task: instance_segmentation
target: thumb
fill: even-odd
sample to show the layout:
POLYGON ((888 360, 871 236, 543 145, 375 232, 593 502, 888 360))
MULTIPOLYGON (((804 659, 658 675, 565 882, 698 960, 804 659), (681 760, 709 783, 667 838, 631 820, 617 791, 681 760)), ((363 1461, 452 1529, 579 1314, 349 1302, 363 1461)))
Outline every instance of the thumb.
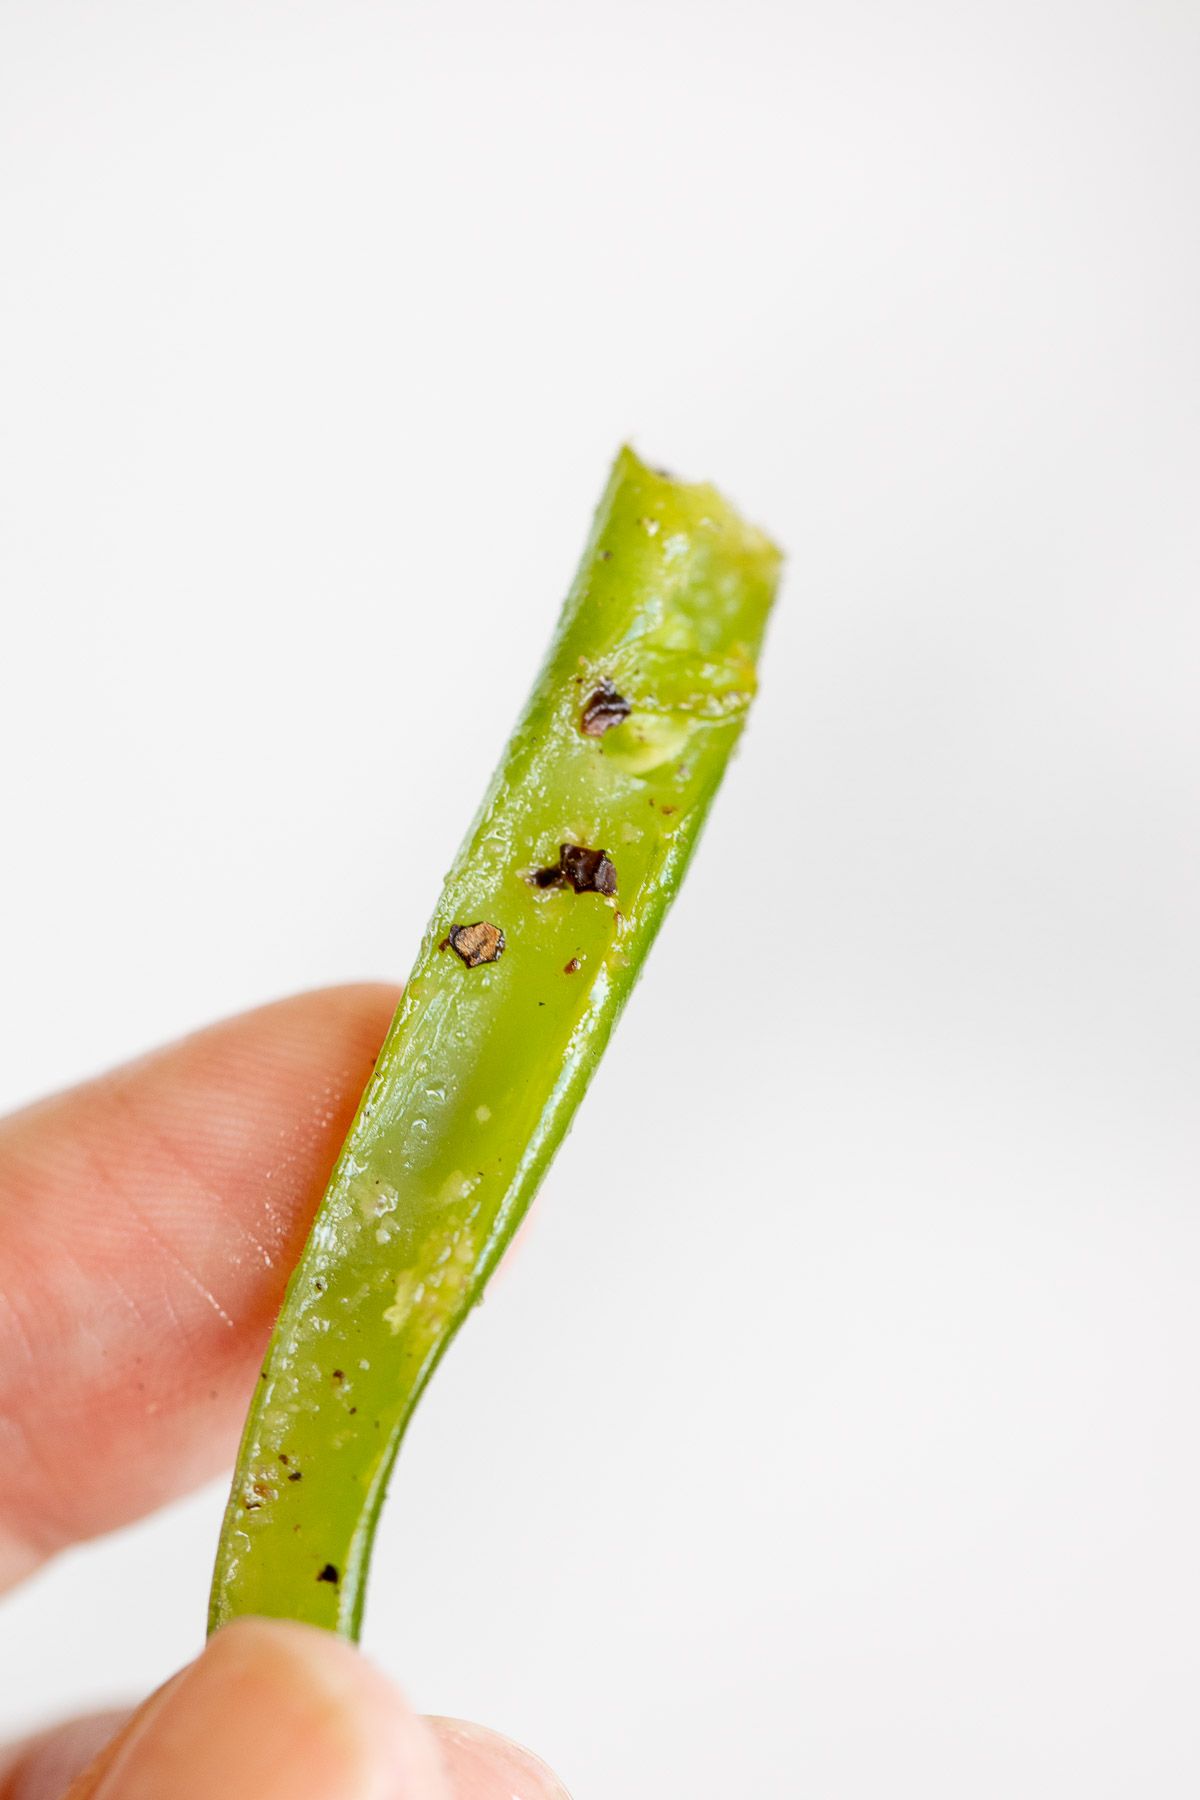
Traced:
POLYGON ((68 1800, 216 1800, 404 1800, 453 1800, 436 1738, 385 1679, 345 1643, 309 1627, 246 1619, 215 1635, 200 1657, 148 1700, 98 1760, 68 1791, 68 1800))
MULTIPOLYGON (((348 1644, 312 1627, 267 1620, 241 1620, 217 1633, 200 1657, 148 1700, 100 1756, 69 1788, 64 1800, 254 1800, 510 1800, 556 1800, 564 1792, 535 1760, 490 1734, 481 1734, 469 1759, 443 1724, 436 1728, 411 1710, 396 1689, 348 1644)), ((37 1768, 25 1767, 15 1791, 36 1800, 57 1800, 63 1790, 41 1786, 37 1768)))

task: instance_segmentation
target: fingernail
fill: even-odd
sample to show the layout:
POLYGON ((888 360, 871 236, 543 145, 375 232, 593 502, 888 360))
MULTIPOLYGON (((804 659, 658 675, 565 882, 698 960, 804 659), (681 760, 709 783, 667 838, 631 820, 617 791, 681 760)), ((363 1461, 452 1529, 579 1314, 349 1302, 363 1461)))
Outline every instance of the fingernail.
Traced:
POLYGON ((494 1732, 465 1721, 436 1717, 429 1720, 441 1743, 454 1800, 571 1800, 567 1790, 544 1762, 529 1751, 494 1732))
POLYGON ((453 1800, 437 1738, 386 1680, 345 1643, 315 1628, 266 1620, 240 1620, 213 1637, 203 1654, 134 1722, 92 1793, 96 1800, 234 1800, 394 1800, 410 1794, 427 1800, 453 1800))

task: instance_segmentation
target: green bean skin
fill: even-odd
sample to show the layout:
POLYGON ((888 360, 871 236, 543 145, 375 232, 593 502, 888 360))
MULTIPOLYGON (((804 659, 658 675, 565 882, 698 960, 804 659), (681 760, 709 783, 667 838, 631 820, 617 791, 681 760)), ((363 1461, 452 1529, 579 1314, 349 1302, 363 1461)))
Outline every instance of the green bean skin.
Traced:
POLYGON ((374 1529, 397 1448, 419 1394, 519 1224, 566 1129, 679 883, 745 717, 780 557, 709 485, 685 485, 648 468, 627 448, 618 456, 544 666, 450 875, 282 1306, 247 1422, 218 1549, 209 1629, 245 1613, 300 1619, 357 1638, 374 1529), (563 845, 606 851, 614 876, 594 858, 559 854, 563 845))

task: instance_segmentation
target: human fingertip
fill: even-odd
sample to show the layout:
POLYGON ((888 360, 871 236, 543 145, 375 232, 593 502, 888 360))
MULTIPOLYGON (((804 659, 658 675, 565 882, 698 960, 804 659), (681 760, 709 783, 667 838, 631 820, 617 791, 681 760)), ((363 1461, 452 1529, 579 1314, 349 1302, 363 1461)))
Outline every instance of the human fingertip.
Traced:
POLYGON ((94 1713, 51 1727, 11 1747, 0 1759, 0 1793, 4 1800, 62 1800, 72 1781, 90 1766, 130 1716, 127 1709, 94 1713))
POLYGON ((295 1623, 250 1619, 235 1622, 215 1635, 201 1656, 142 1709, 110 1755, 69 1790, 67 1800, 173 1800, 258 1800, 454 1800, 438 1738, 387 1679, 349 1645, 325 1632, 295 1623))
POLYGON ((567 1789, 540 1757, 498 1733, 466 1721, 435 1716, 429 1720, 441 1744, 454 1800, 571 1800, 567 1789))

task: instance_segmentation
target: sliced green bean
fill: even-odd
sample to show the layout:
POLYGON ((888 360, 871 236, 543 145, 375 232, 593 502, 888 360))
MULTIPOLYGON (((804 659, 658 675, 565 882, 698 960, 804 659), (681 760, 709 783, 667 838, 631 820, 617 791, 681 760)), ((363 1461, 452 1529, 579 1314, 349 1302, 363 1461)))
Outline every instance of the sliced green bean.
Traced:
POLYGON ((619 454, 544 666, 452 870, 284 1301, 249 1415, 221 1536, 211 1600, 210 1627, 243 1613, 299 1618, 357 1637, 374 1529, 396 1452, 418 1396, 519 1224, 565 1131, 678 885, 745 718, 780 561, 776 549, 707 485, 686 485, 648 468, 627 448, 619 454))

